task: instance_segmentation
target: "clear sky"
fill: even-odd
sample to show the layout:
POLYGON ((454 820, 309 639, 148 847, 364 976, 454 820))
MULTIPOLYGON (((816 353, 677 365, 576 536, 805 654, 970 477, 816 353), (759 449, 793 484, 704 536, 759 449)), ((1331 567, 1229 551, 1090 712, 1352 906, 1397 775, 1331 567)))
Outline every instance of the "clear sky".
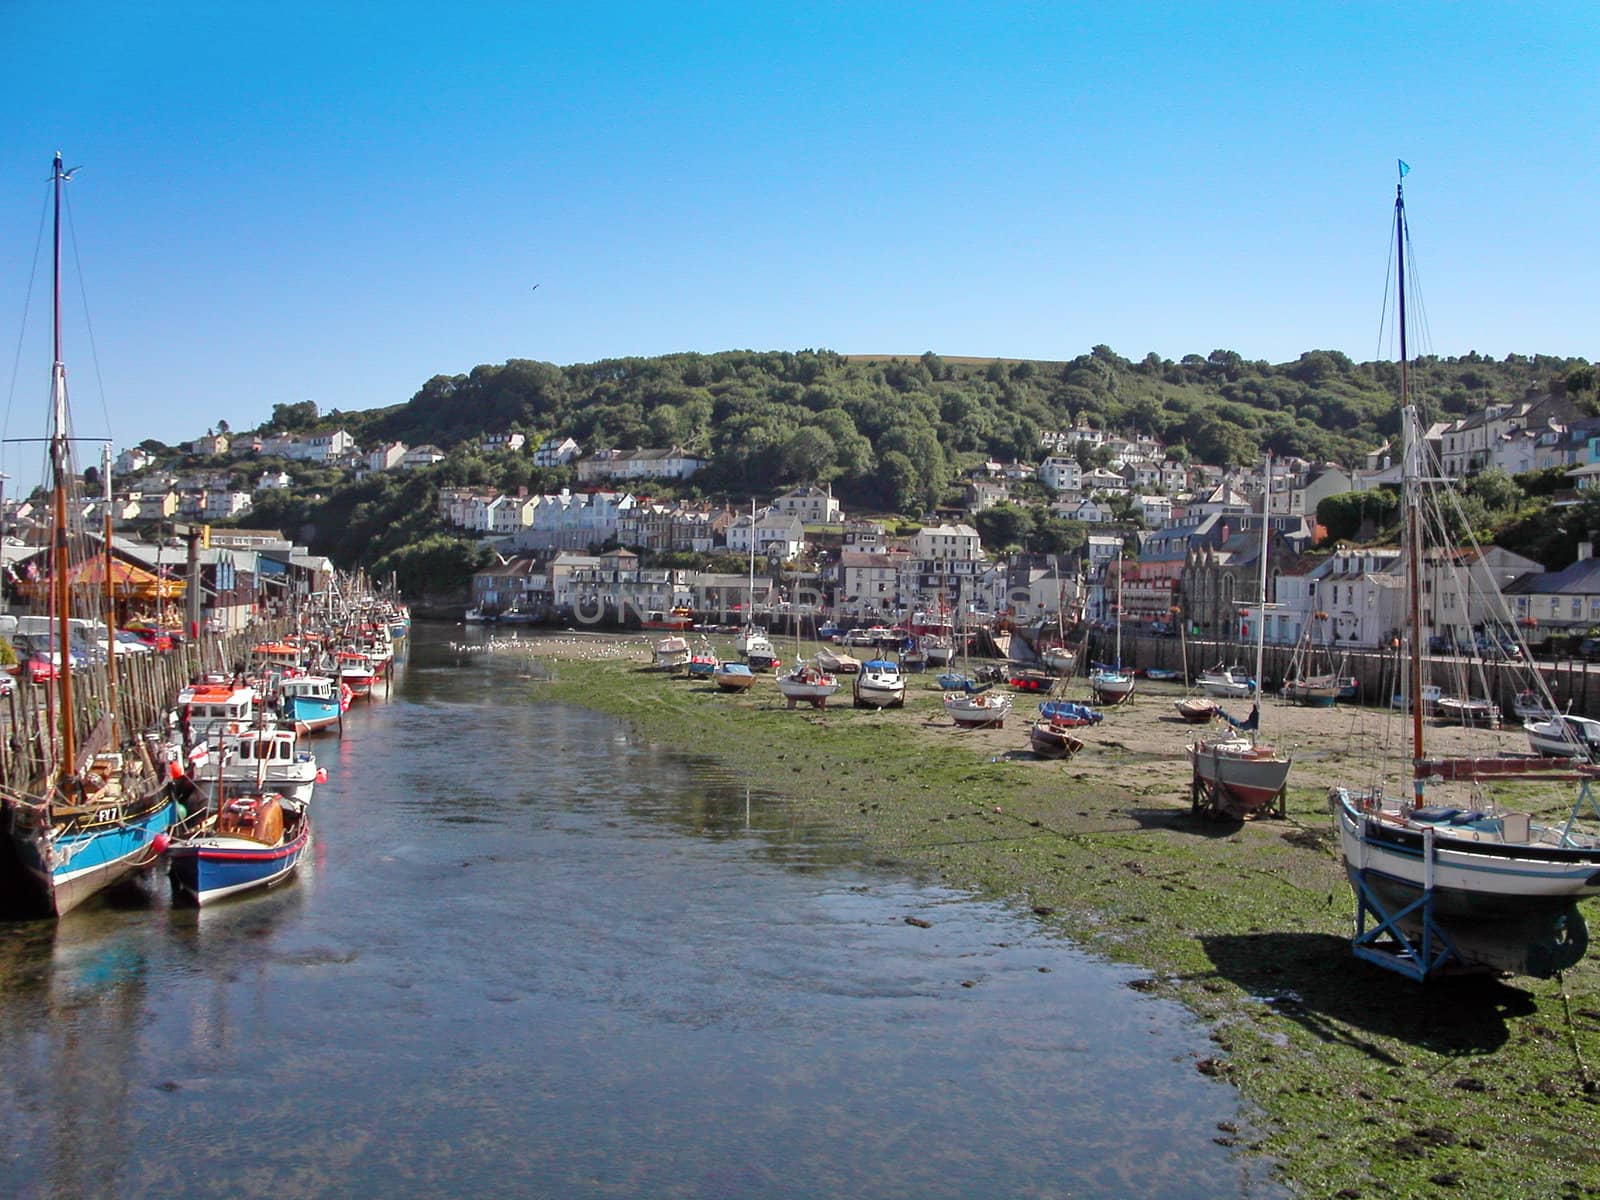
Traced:
MULTIPOLYGON (((1129 358, 1229 350, 1277 362, 1318 347, 1377 357, 1396 158, 1408 160, 1407 199, 1434 352, 1595 354, 1595 297, 1600 294, 1600 4, 1588 3, 850 4, 228 3, 2 0, 0 17, 0 307, 8 437, 38 433, 48 392, 48 262, 34 258, 53 151, 83 168, 68 189, 80 272, 69 268, 67 355, 79 432, 180 442, 222 419, 247 429, 285 402, 354 410, 405 402, 427 378, 519 356, 568 364, 613 356, 742 348, 1069 358, 1103 342, 1129 358)), ((0 467, 26 475, 38 452, 7 449, 0 467)))

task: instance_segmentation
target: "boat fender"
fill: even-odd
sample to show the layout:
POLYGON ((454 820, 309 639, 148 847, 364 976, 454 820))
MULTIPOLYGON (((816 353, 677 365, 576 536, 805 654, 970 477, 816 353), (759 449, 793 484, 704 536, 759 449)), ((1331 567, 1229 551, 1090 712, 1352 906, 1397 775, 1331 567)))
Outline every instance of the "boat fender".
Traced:
POLYGON ((152 840, 152 848, 156 854, 164 854, 167 850, 170 844, 170 839, 166 833, 158 833, 152 840))
POLYGON ((318 784, 325 784, 328 778, 328 774, 325 768, 319 768, 316 773, 314 781, 318 784))

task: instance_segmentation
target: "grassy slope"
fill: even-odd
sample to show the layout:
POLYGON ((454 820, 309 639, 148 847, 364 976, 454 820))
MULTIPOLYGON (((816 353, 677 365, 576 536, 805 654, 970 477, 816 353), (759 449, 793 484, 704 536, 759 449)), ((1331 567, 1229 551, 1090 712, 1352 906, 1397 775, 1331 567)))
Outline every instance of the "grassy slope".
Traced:
MULTIPOLYGON (((1456 981, 1423 989, 1352 959, 1347 941, 1354 904, 1338 863, 1323 793, 1329 764, 1296 769, 1289 819, 1225 829, 1193 819, 1173 762, 1181 757, 1181 738, 1161 757, 1118 747, 1114 718, 1097 730, 1094 760, 1045 765, 1017 753, 993 755, 990 744, 941 726, 936 694, 914 690, 904 713, 783 711, 768 684, 740 697, 640 669, 638 658, 559 663, 538 694, 627 716, 645 736, 716 755, 718 747, 767 746, 766 764, 756 783, 805 801, 818 815, 855 835, 871 857, 987 895, 1014 898, 1081 945, 1152 971, 1138 986, 1176 998, 1213 1023, 1217 1055, 1198 1066, 1233 1083, 1262 1110, 1258 1131, 1242 1144, 1274 1158, 1301 1193, 1314 1196, 1600 1196, 1600 1093, 1600 970, 1593 956, 1566 976, 1567 1000, 1558 981, 1456 981)), ((1005 735, 1013 747, 1026 742, 1021 730, 1005 735)))

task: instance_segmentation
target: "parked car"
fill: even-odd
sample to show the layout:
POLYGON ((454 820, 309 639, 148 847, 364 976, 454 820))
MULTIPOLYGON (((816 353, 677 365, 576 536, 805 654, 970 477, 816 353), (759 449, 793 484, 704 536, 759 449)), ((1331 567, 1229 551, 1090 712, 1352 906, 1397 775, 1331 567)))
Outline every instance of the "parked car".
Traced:
POLYGON ((1588 661, 1600 661, 1600 637, 1585 637, 1578 643, 1577 655, 1588 661))
POLYGON ((1428 640, 1428 652, 1435 654, 1455 654, 1461 652, 1452 635, 1433 635, 1428 640))
POLYGON ((152 646, 148 644, 134 633, 128 630, 118 630, 115 635, 117 644, 116 648, 118 655, 130 655, 139 656, 148 655, 153 652, 152 646))

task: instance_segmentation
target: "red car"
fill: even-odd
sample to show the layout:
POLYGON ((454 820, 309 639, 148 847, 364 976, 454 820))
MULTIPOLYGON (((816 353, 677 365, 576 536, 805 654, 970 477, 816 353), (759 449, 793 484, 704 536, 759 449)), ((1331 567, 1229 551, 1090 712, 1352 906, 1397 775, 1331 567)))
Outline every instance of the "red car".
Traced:
POLYGON ((134 633, 154 651, 160 653, 171 652, 174 648, 174 640, 172 634, 167 631, 151 627, 136 627, 129 630, 134 633))

